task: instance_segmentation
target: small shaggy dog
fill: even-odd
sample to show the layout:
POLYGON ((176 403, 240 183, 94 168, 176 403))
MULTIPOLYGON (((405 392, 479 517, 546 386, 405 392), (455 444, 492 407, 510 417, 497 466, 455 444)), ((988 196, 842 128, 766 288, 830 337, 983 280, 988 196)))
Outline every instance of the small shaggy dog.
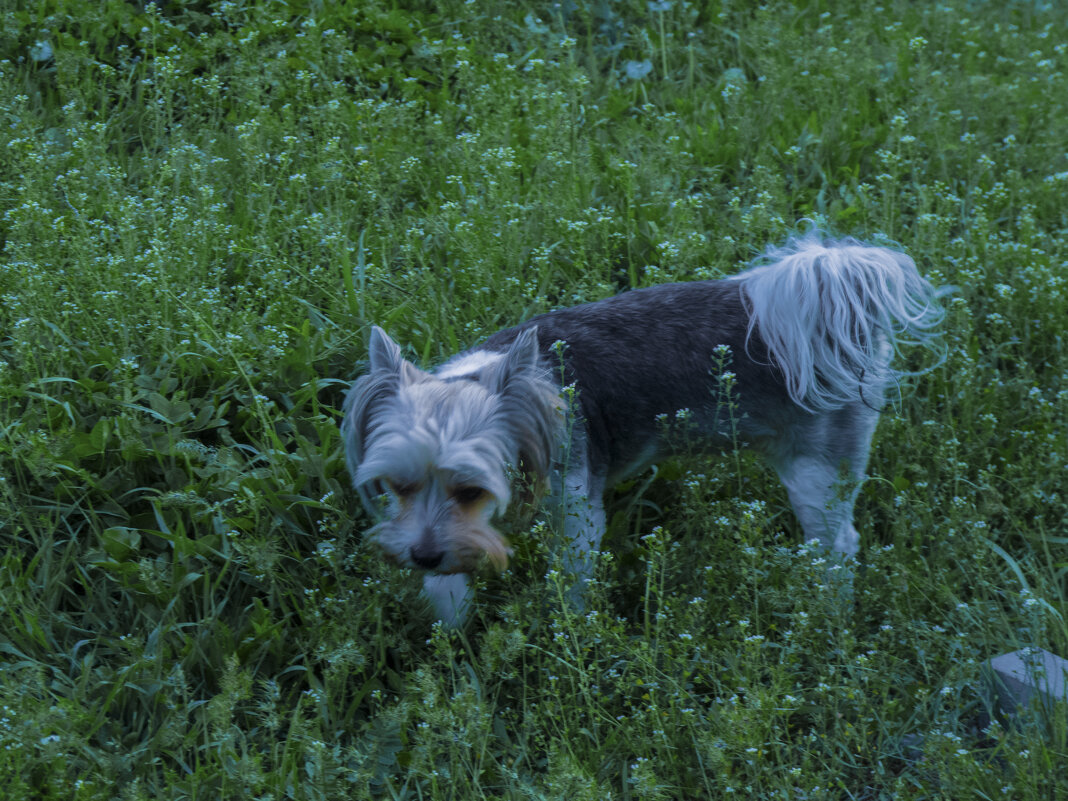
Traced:
POLYGON ((463 622, 470 603, 469 576, 484 558, 500 569, 511 550, 491 521, 510 504, 513 478, 524 473, 547 482, 559 508, 564 567, 576 577, 577 596, 591 568, 588 552, 597 548, 606 527, 602 496, 607 487, 649 466, 669 449, 662 421, 687 408, 689 425, 707 449, 721 448, 733 435, 764 453, 782 480, 805 535, 846 559, 857 552, 860 540, 851 518, 886 387, 899 377, 889 364, 902 342, 932 346, 943 312, 936 292, 905 254, 849 239, 830 241, 813 232, 770 251, 751 268, 730 278, 643 288, 600 301, 551 312, 497 333, 429 373, 415 367, 380 327, 371 331, 368 373, 355 382, 344 404, 343 438, 354 485, 368 509, 381 520, 371 531, 386 555, 398 564, 424 570, 424 588, 441 620, 453 625, 463 622), (729 348, 734 376, 731 404, 724 404, 714 359, 729 348))

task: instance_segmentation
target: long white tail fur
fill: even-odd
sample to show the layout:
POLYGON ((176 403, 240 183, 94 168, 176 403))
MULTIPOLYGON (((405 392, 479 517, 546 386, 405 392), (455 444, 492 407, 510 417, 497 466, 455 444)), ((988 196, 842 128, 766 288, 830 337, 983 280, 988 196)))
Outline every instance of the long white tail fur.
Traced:
POLYGON ((936 328, 945 314, 937 299, 952 288, 937 290, 919 274, 911 257, 885 247, 869 246, 854 239, 826 240, 816 231, 790 239, 783 247, 769 249, 755 266, 737 276, 750 317, 748 339, 756 333, 767 346, 770 359, 781 371, 792 401, 810 411, 834 409, 858 400, 866 400, 865 388, 881 388, 903 375, 889 367, 901 344, 915 344, 937 351, 936 328))

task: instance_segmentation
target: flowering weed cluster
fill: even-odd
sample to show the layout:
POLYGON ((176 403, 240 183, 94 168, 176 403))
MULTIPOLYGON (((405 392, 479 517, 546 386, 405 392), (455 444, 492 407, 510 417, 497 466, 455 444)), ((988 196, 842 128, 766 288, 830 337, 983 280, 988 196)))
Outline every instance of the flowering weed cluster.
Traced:
MULTIPOLYGON (((43 0, 13 3, 0 36, 0 791, 13 799, 342 798, 804 799, 1049 798, 1066 791, 1066 731, 1025 711, 1011 723, 986 706, 982 661, 1026 645, 1068 655, 1068 355, 1068 274, 1065 8, 1059 3, 710 2, 265 2, 43 0), (800 537, 782 490, 757 459, 737 448, 711 459, 670 461, 619 489, 585 610, 569 607, 543 522, 513 521, 516 558, 504 576, 482 576, 476 620, 461 634, 434 627, 410 574, 388 566, 361 536, 368 524, 348 491, 337 425, 343 390, 364 368, 366 327, 377 322, 427 364, 536 313, 649 284, 729 275, 805 218, 840 233, 901 244, 937 284, 951 284, 944 364, 903 386, 881 422, 856 521, 865 546, 848 601, 836 568, 800 537)), ((721 381, 724 430, 737 424, 731 352, 720 352, 708 364, 721 381)), ((663 421, 685 446, 688 412, 663 421)))

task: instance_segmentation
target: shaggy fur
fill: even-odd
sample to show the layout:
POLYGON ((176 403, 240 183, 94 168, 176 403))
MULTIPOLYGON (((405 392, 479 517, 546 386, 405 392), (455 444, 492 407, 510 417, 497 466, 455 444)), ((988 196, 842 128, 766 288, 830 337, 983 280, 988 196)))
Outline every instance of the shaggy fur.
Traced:
POLYGON ((898 378, 890 363, 901 344, 935 345, 935 330, 943 315, 936 292, 903 253, 851 240, 825 241, 814 233, 769 251, 753 268, 729 279, 665 285, 632 291, 598 302, 552 312, 496 334, 430 373, 402 359, 400 348, 379 328, 372 329, 369 373, 356 381, 346 400, 343 433, 353 483, 368 508, 382 520, 371 531, 387 556, 401 565, 425 570, 424 588, 440 618, 453 625, 464 620, 471 601, 467 577, 485 556, 497 569, 504 566, 510 549, 491 521, 510 504, 512 478, 520 470, 547 482, 555 499, 565 567, 575 575, 577 599, 605 527, 602 495, 606 487, 646 467, 669 451, 662 420, 687 408, 692 436, 709 449, 720 448, 733 435, 764 453, 781 478, 806 535, 846 559, 858 551, 859 537, 852 524, 853 503, 864 472, 885 389, 898 378), (736 408, 729 418, 714 367, 714 354, 729 347, 736 408), (569 385, 576 400, 573 420, 564 420, 569 385))

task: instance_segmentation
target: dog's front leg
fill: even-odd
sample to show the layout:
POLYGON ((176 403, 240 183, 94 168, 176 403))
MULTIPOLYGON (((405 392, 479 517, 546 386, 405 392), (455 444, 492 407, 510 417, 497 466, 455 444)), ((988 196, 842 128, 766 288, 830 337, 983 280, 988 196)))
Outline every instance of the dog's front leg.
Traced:
POLYGON ((466 620, 470 611, 473 592, 468 575, 463 573, 445 575, 441 574, 427 573, 423 580, 424 593, 430 601, 437 616, 447 627, 460 627, 466 620))
POLYGON ((554 491, 560 501, 561 518, 558 528, 561 541, 560 562, 569 583, 568 599, 576 609, 584 609, 586 585, 592 575, 594 566, 591 553, 598 548, 606 528, 606 519, 603 505, 604 477, 593 472, 584 459, 582 464, 573 466, 561 477, 556 479, 554 491))

